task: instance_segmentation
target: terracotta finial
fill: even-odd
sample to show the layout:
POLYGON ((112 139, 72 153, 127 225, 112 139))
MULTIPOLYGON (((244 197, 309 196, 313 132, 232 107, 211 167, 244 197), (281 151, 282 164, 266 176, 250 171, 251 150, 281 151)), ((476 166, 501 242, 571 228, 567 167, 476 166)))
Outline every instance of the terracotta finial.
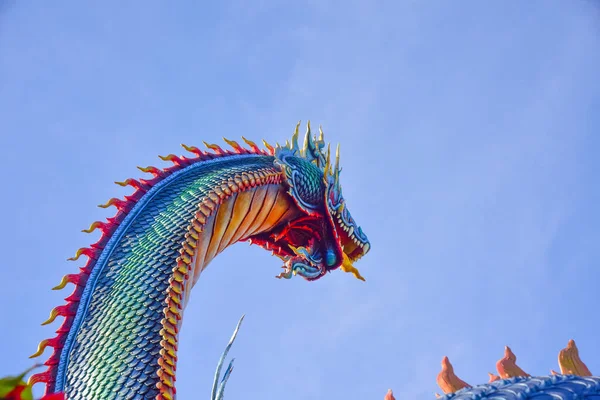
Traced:
POLYGON ((516 357, 512 351, 509 346, 505 346, 504 357, 497 362, 496 367, 499 374, 501 378, 506 379, 513 377, 517 377, 530 376, 530 375, 523 371, 516 363, 516 357))
POLYGON ((392 389, 388 389, 388 391, 384 398, 384 400, 396 400, 394 396, 393 395, 392 389))
POLYGON ((441 363, 442 371, 438 374, 437 379, 437 383, 444 393, 452 393, 457 391, 466 387, 471 387, 470 385, 463 381, 455 375, 453 367, 448 358, 449 357, 444 356, 441 363))
POLYGON ((562 349, 559 353, 558 360, 559 366, 562 374, 565 375, 592 376, 590 371, 580 358, 579 355, 578 349, 574 341, 575 340, 570 339, 568 343, 566 348, 562 349))
POLYGON ((500 380, 501 379, 500 376, 488 372, 489 378, 488 384, 489 383, 500 380))

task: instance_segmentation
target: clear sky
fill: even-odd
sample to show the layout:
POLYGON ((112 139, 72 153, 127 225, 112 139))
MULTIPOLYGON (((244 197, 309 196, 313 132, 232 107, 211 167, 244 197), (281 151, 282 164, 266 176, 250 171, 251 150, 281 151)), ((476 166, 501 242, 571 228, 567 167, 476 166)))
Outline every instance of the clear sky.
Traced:
POLYGON ((442 356, 449 356, 459 377, 472 384, 485 382, 507 344, 512 347, 522 368, 533 375, 557 369, 557 353, 574 337, 590 370, 600 375, 599 319, 596 308, 600 301, 600 157, 600 6, 592 0, 485 1, 266 1, 192 2, 0 1, 0 150, 2 155, 0 297, 4 316, 0 331, 0 375, 19 372, 33 363, 26 357, 57 328, 39 326, 68 293, 51 291, 65 273, 74 273, 80 264, 64 261, 97 237, 79 232, 93 221, 113 215, 95 205, 130 192, 111 182, 142 175, 135 166, 162 165, 156 154, 181 153, 180 143, 195 145, 243 135, 253 140, 286 141, 299 119, 323 125, 326 140, 341 143, 342 185, 352 214, 370 238, 373 250, 356 265, 368 281, 362 282, 340 272, 312 284, 300 279, 279 282, 280 261, 261 249, 241 244, 231 247, 213 262, 194 289, 181 334, 177 384, 180 399, 208 398, 215 363, 242 313, 247 315, 231 354, 237 361, 226 395, 231 399, 379 399, 392 387, 398 399, 432 399, 442 356))

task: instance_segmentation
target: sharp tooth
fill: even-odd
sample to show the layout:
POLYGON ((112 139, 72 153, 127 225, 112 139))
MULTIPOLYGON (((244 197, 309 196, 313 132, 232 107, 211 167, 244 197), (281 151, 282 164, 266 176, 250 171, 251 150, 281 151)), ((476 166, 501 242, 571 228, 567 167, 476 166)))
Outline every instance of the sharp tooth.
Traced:
POLYGON ((370 244, 368 243, 367 243, 363 246, 363 250, 365 254, 366 253, 368 252, 370 248, 370 244))
POLYGON ((353 226, 352 228, 351 226, 348 230, 348 235, 351 236, 353 234, 354 230, 353 226))

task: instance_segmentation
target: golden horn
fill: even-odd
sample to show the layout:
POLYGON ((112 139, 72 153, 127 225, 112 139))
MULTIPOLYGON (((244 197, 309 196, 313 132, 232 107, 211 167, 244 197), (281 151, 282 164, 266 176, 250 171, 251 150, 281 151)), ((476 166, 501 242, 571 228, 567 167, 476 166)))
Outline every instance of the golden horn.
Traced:
POLYGON ((306 156, 308 153, 309 149, 311 149, 315 147, 313 141, 311 133, 310 124, 310 120, 307 125, 307 128, 304 143, 303 149, 303 153, 302 155, 306 156))
POLYGON ((293 134, 291 140, 291 149, 294 150, 299 150, 298 139, 299 133, 299 129, 301 122, 302 121, 299 121, 296 126, 293 134))
POLYGON ((324 173, 325 177, 328 173, 329 174, 331 166, 330 163, 331 160, 329 159, 331 158, 330 151, 330 144, 328 144, 326 157, 326 161, 324 169, 324 173))
POLYGON ((334 181, 336 186, 339 186, 339 177, 340 169, 339 165, 340 159, 340 144, 338 143, 336 150, 336 161, 334 171, 334 176, 335 180, 334 181))

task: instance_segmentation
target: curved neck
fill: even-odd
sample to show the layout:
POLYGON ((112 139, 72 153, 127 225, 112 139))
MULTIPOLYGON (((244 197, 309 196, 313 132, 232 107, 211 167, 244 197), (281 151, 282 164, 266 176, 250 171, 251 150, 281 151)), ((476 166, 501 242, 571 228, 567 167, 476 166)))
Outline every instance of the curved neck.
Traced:
POLYGON ((168 183, 153 189, 138 201, 134 215, 123 221, 103 251, 88 281, 76 317, 61 356, 56 382, 55 391, 64 391, 70 400, 138 397, 164 399, 174 398, 175 370, 178 332, 181 326, 183 310, 193 286, 202 271, 216 255, 230 245, 292 219, 300 212, 289 200, 281 183, 281 173, 273 164, 273 156, 237 156, 200 164, 188 170, 183 170, 168 183))

